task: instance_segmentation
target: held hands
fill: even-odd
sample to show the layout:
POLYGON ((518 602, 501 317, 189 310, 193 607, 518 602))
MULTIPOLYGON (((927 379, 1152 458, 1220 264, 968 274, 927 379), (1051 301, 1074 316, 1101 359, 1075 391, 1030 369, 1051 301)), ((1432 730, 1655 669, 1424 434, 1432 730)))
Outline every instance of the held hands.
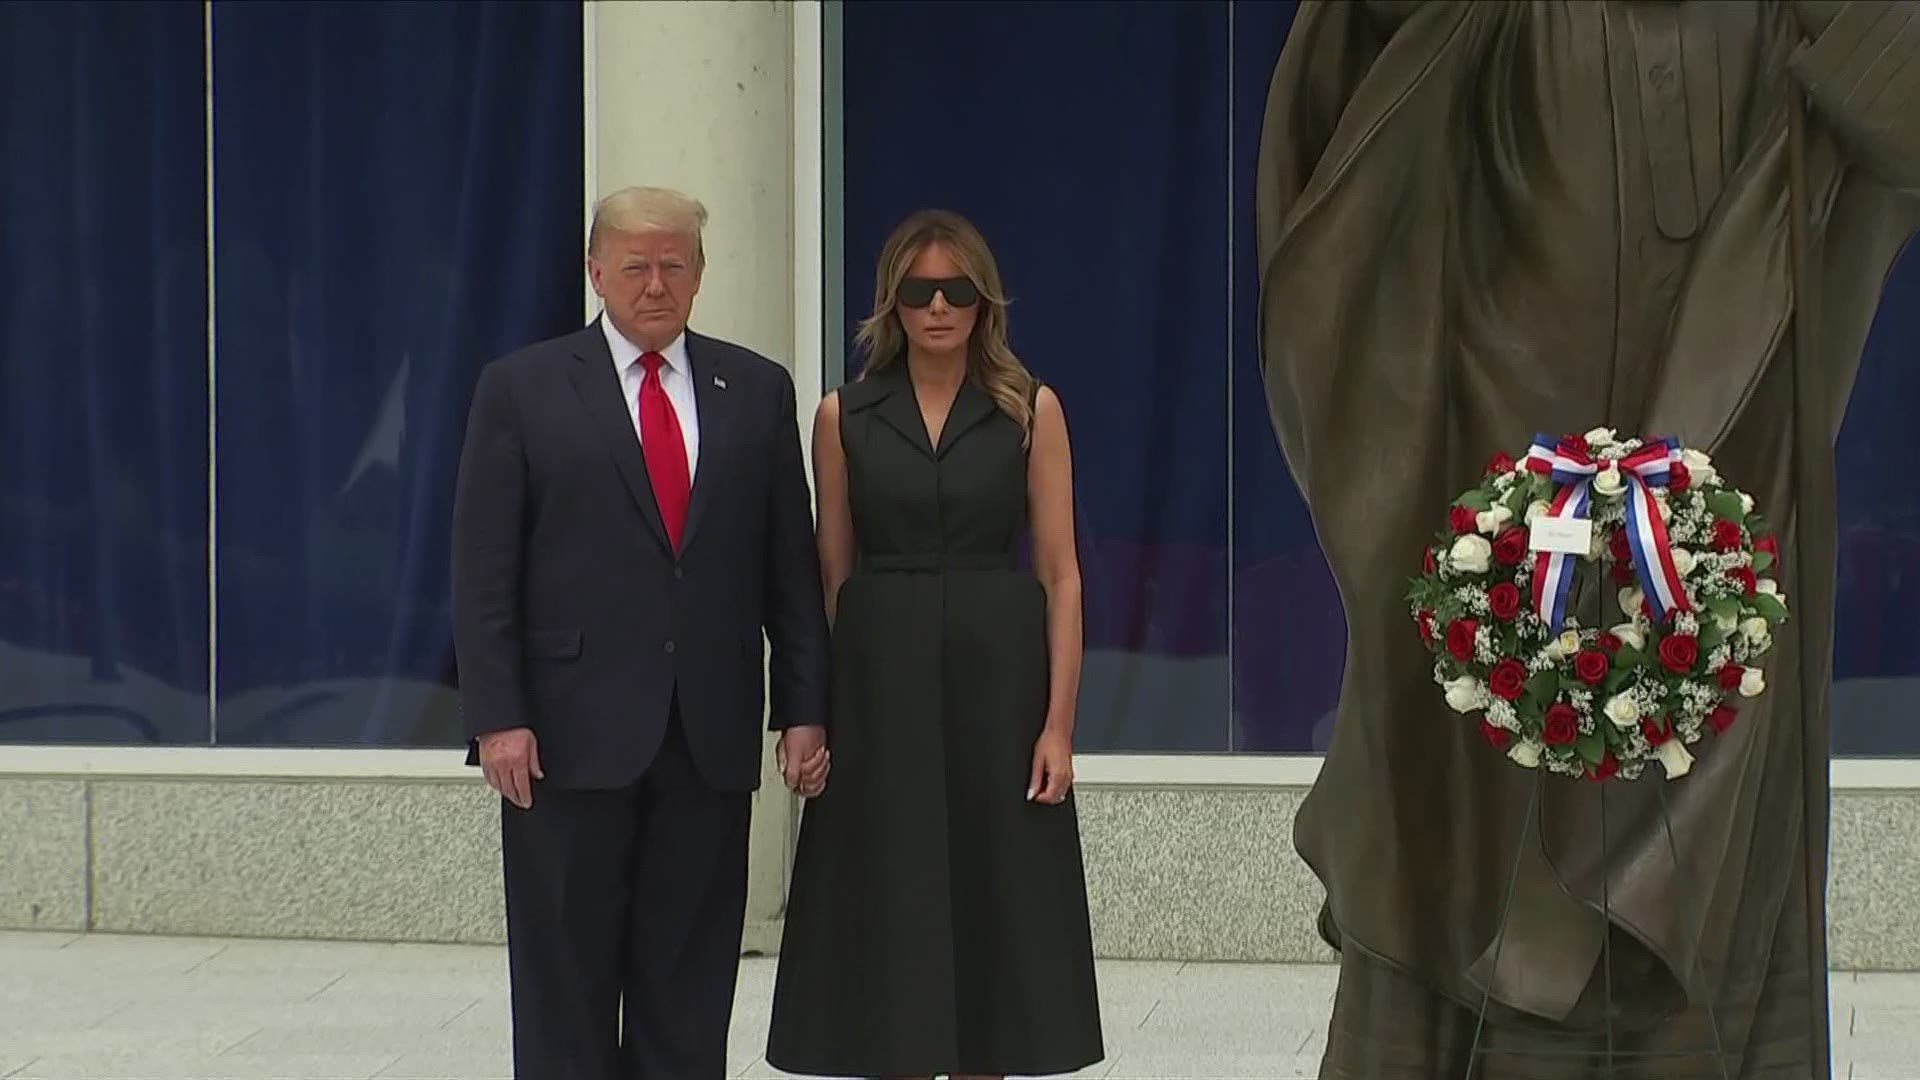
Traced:
POLYGON ((532 780, 545 778, 539 762, 536 737, 530 728, 521 727, 482 734, 478 739, 480 764, 488 784, 504 798, 523 811, 532 807, 532 780))
POLYGON ((1071 738, 1065 734, 1047 731, 1037 740, 1034 749, 1030 783, 1027 795, 1027 800, 1049 805, 1058 805, 1064 801, 1072 786, 1073 778, 1071 738))
POLYGON ((788 788, 806 798, 816 797, 824 790, 831 764, 826 742, 826 731, 823 725, 800 725, 782 730, 776 746, 776 763, 788 788))

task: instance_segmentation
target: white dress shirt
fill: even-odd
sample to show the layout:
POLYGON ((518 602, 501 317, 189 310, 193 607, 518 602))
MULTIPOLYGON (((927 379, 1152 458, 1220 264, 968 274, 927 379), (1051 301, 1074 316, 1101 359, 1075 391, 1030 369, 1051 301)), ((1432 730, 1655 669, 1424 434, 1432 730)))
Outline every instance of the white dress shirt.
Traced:
MULTIPOLYGON (((693 378, 684 332, 660 352, 665 361, 660 373, 663 387, 673 407, 685 446, 690 481, 696 473, 699 445, 699 423, 693 378)), ((639 397, 647 369, 639 362, 643 350, 626 339, 603 313, 600 320, 622 386, 628 413, 633 420, 636 434, 644 447, 648 435, 642 428, 639 410, 639 397)))

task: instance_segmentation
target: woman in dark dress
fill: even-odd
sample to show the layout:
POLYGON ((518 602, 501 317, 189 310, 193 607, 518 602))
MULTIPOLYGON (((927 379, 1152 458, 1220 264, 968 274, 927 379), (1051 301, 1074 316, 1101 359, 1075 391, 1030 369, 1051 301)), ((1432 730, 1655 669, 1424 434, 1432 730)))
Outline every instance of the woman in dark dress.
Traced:
POLYGON ((1073 1071, 1103 1058, 1085 888, 1073 793, 1071 737, 1082 654, 1080 580, 1073 536, 1070 447, 1059 399, 1030 375, 1008 346, 1006 304, 994 259, 976 228, 950 212, 917 213, 896 229, 880 255, 874 309, 856 337, 866 372, 821 403, 813 433, 821 560, 834 634, 830 780, 804 808, 766 1055, 772 1065, 798 1074, 872 1077, 1045 1075, 1073 1071), (1017 544, 1031 535, 1034 573, 1017 569, 1017 544))

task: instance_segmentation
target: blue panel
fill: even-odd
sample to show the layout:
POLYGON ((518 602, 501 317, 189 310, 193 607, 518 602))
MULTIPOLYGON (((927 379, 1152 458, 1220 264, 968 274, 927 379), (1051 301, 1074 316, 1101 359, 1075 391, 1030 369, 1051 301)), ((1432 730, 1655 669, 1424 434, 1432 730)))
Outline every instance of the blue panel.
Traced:
POLYGON ((1920 403, 1920 244, 1911 243, 1889 280, 1862 363, 1837 450, 1840 535, 1839 587, 1833 700, 1833 748, 1839 754, 1920 756, 1920 618, 1920 475, 1914 471, 1913 425, 1920 403))
POLYGON ((447 593, 451 491, 469 395, 482 363, 517 346, 576 328, 582 319, 582 9, 575 3, 398 4, 245 2, 214 5, 218 458, 219 741, 247 743, 445 745, 459 742, 447 593))
POLYGON ((1311 518, 1279 451, 1266 404, 1259 359, 1259 267, 1254 210, 1258 151, 1269 84, 1297 5, 1288 3, 1234 5, 1234 200, 1231 208, 1236 238, 1234 310, 1234 633, 1235 749, 1274 752, 1324 750, 1339 692, 1347 640, 1340 599, 1317 542, 1311 518))
POLYGON ((1181 2, 1114 5, 905 3, 847 4, 844 9, 845 228, 847 323, 854 326, 871 305, 874 260, 889 229, 915 208, 940 205, 966 214, 986 232, 1014 298, 1012 330, 1016 350, 1063 398, 1075 447, 1088 654, 1079 723, 1080 745, 1100 749, 1225 749, 1229 744, 1229 675, 1227 666, 1228 258, 1231 226, 1222 213, 1228 194, 1228 4, 1181 2))
POLYGON ((207 437, 203 23, 197 4, 0 4, 0 147, 0 458, 0 741, 200 743, 207 740, 207 437))

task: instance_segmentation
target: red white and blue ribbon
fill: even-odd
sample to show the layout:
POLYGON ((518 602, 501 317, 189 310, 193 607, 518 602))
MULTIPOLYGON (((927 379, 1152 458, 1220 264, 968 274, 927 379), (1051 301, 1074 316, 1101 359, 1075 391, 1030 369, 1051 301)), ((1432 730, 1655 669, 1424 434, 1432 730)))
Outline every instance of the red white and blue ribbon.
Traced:
MULTIPOLYGON (((1671 542, 1653 491, 1669 485, 1672 465, 1682 459, 1678 440, 1666 438, 1651 441, 1616 464, 1626 483, 1625 533, 1638 579, 1655 624, 1664 623, 1671 613, 1691 610, 1682 579, 1672 558, 1671 542)), ((1536 435, 1524 464, 1528 471, 1549 476, 1559 488, 1547 516, 1584 520, 1590 516, 1593 479, 1602 471, 1602 464, 1587 454, 1580 454, 1549 435, 1536 435)), ((1539 552, 1536 556, 1532 598, 1534 610, 1553 632, 1563 627, 1577 557, 1561 553, 1539 552)))
POLYGON ((1681 448, 1674 438, 1650 440, 1644 447, 1620 461, 1619 467, 1628 484, 1625 529, 1636 573, 1655 625, 1664 623, 1671 613, 1691 610, 1682 579, 1673 560, 1670 538, 1652 490, 1668 486, 1672 465, 1681 459, 1681 448))
MULTIPOLYGON (((1567 453, 1553 436, 1540 434, 1535 436, 1524 463, 1528 471, 1549 476, 1560 488, 1549 507, 1548 516, 1567 519, 1587 519, 1590 515, 1592 479, 1600 469, 1590 456, 1567 453)), ((1566 554, 1541 551, 1536 556, 1532 587, 1532 607, 1551 631, 1557 633, 1563 625, 1575 569, 1575 558, 1566 554)))

